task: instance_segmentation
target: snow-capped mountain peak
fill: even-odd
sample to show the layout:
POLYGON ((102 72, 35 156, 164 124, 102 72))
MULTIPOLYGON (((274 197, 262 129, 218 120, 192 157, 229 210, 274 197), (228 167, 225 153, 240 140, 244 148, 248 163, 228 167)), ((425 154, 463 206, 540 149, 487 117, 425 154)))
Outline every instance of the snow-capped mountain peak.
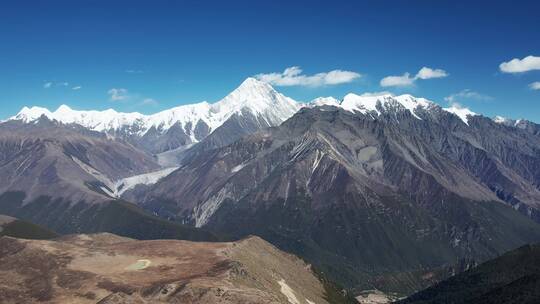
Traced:
POLYGON ((467 108, 461 107, 457 105, 453 105, 450 107, 442 109, 458 116, 465 124, 469 125, 468 120, 469 116, 477 116, 478 114, 474 112, 467 108))
MULTIPOLYGON (((281 110, 298 110, 297 102, 290 98, 289 98, 278 92, 269 84, 250 77, 245 80, 240 86, 229 94, 223 99, 212 105, 213 112, 217 112, 227 110, 234 111, 238 111, 244 108, 251 110, 255 114, 263 113, 269 110, 273 107, 285 107, 281 110)), ((290 117, 293 113, 287 113, 286 116, 290 117)))
POLYGON ((252 77, 248 77, 232 92, 230 93, 235 93, 240 94, 245 93, 249 94, 258 93, 268 94, 269 92, 273 92, 277 93, 277 91, 269 84, 252 77))
POLYGON ((274 101, 276 96, 281 95, 273 87, 266 83, 250 77, 243 81, 241 85, 234 90, 221 100, 217 102, 214 106, 226 106, 238 108, 246 106, 256 108, 259 106, 267 106, 274 101))
POLYGON ((75 123, 96 131, 116 130, 125 125, 134 124, 135 121, 144 117, 144 115, 137 113, 119 113, 111 109, 103 111, 79 111, 71 109, 68 105, 61 105, 56 111, 52 112, 44 108, 36 107, 29 108, 25 107, 15 116, 10 119, 15 120, 21 120, 25 122, 35 121, 43 115, 50 119, 66 124, 70 124, 75 123))
MULTIPOLYGON (((387 92, 358 94, 350 93, 345 96, 342 101, 332 97, 323 97, 317 98, 308 103, 300 103, 276 91, 270 84, 250 77, 246 79, 234 90, 222 99, 214 103, 202 102, 179 106, 150 115, 145 115, 136 112, 130 113, 123 113, 110 109, 103 111, 81 111, 75 110, 66 105, 62 105, 53 112, 41 107, 25 107, 16 115, 9 120, 20 120, 27 123, 38 120, 41 116, 67 124, 75 123, 96 131, 142 137, 151 129, 163 134, 176 124, 188 136, 192 143, 197 142, 218 128, 226 121, 234 115, 242 116, 248 113, 254 116, 260 123, 260 127, 278 125, 295 114, 302 107, 335 106, 351 112, 377 116, 383 113, 391 113, 395 111, 409 111, 416 119, 421 119, 419 110, 441 109, 459 117, 465 124, 469 124, 468 117, 478 115, 469 109, 456 106, 443 108, 435 103, 424 98, 418 98, 408 94, 396 96, 387 92), (203 128, 197 131, 197 127, 203 128)), ((503 124, 516 126, 520 122, 496 116, 493 121, 503 124)))
POLYGON ((507 125, 514 125, 515 123, 515 121, 511 119, 510 119, 500 116, 496 115, 498 116, 493 117, 492 119, 495 123, 507 125))
POLYGON ((72 112, 73 110, 68 106, 64 104, 62 104, 62 105, 58 107, 58 109, 54 112, 72 112))
POLYGON ((199 122, 206 124, 210 132, 215 130, 234 114, 242 115, 245 111, 249 111, 254 115, 261 118, 270 125, 277 125, 290 117, 300 108, 300 104, 276 91, 268 84, 253 78, 247 78, 241 85, 221 100, 213 104, 205 102, 179 106, 150 115, 145 115, 136 112, 130 113, 123 113, 110 109, 102 111, 82 111, 74 110, 66 105, 61 105, 56 111, 52 112, 45 108, 37 107, 24 107, 17 115, 10 118, 10 120, 20 120, 24 122, 29 122, 37 120, 43 115, 50 119, 66 124, 78 124, 95 131, 104 132, 113 132, 124 129, 130 135, 144 136, 152 127, 159 132, 164 133, 173 126, 178 124, 194 142, 199 140, 195 135, 195 129, 199 122))
POLYGON ((496 123, 504 125, 511 127, 516 127, 521 129, 525 129, 529 126, 535 124, 525 119, 516 119, 518 120, 503 117, 501 116, 496 116, 491 119, 496 123))
POLYGON ((25 106, 21 110, 18 114, 10 118, 10 120, 20 120, 26 123, 34 121, 38 119, 42 116, 45 115, 46 117, 50 117, 52 113, 47 109, 45 108, 35 106, 30 108, 25 106))
MULTIPOLYGON (((179 106, 153 114, 144 117, 143 121, 141 134, 146 133, 148 129, 154 127, 156 130, 164 132, 176 124, 180 124, 182 127, 191 126, 192 130, 200 120, 207 124, 211 128, 217 127, 212 123, 208 117, 208 113, 210 112, 210 104, 205 101, 197 103, 179 106)), ((192 131, 191 133, 187 135, 192 135, 192 131)))
POLYGON ((381 110, 388 110, 394 107, 398 107, 408 111, 414 116, 419 119, 421 118, 414 112, 419 108, 427 108, 435 104, 434 103, 424 98, 417 98, 407 94, 398 96, 395 96, 389 93, 373 94, 366 94, 360 95, 349 93, 344 98, 341 107, 352 112, 359 112, 365 114, 372 112, 377 113, 377 115, 381 115, 381 110))
POLYGON ((339 107, 341 102, 337 99, 333 97, 318 97, 320 98, 313 99, 308 105, 312 107, 328 105, 326 106, 334 106, 339 107))
POLYGON ((242 111, 249 111, 256 116, 261 116, 271 125, 276 125, 289 118, 300 108, 300 104, 294 100, 278 92, 269 84, 250 77, 245 80, 241 85, 221 100, 211 105, 211 114, 218 120, 224 120, 234 113, 242 115, 242 111))

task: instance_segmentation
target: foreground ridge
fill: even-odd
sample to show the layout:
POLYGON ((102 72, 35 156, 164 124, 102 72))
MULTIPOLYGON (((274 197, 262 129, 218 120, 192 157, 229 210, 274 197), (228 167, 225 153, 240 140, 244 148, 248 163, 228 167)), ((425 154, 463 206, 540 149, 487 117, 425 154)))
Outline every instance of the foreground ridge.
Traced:
POLYGON ((67 236, 50 241, 32 241, 6 237, 0 238, 0 273, 0 302, 9 303, 15 300, 26 303, 49 302, 84 303, 238 303, 316 303, 321 304, 328 303, 326 286, 305 263, 295 257, 282 252, 260 238, 252 237, 233 243, 210 243, 167 240, 139 241, 106 233, 102 234, 67 236), (11 282, 22 282, 14 290, 11 282))

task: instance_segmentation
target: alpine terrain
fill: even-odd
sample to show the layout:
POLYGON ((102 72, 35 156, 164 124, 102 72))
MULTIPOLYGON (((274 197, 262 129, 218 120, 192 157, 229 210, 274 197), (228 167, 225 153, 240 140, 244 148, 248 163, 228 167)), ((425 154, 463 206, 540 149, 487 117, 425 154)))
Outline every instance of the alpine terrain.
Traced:
POLYGON ((540 303, 540 57, 539 21, 540 1, 335 1, 80 1, 60 0, 52 1, 2 1, 0 11, 0 304, 87 304, 301 304, 540 303))
POLYGON ((374 289, 406 295, 523 244, 540 241, 540 126, 530 121, 485 117, 460 107, 443 108, 433 101, 408 95, 374 94, 348 94, 341 100, 326 96, 304 104, 288 98, 264 82, 249 77, 234 91, 218 102, 181 106, 152 115, 106 111, 75 111, 64 105, 54 112, 41 108, 23 108, 20 113, 0 124, 0 212, 36 223, 60 233, 85 233, 110 232, 138 239, 168 238, 211 241, 237 239, 256 234, 285 251, 298 255, 334 281, 357 291, 374 289))
POLYGON ((260 238, 252 237, 232 243, 212 243, 165 240, 139 241, 110 234, 79 234, 52 240, 27 240, 4 237, 0 238, 0 302, 5 303, 192 303, 197 304, 210 303, 300 303, 304 304, 351 303, 350 299, 318 276, 307 264, 293 256, 282 252, 260 238))
POLYGON ((459 108, 443 108, 428 100, 407 95, 364 96, 349 94, 340 102, 327 98, 303 108, 278 127, 264 130, 217 149, 204 149, 204 139, 196 149, 197 153, 187 154, 178 169, 144 191, 131 198, 146 209, 168 219, 238 237, 253 234, 261 236, 285 250, 302 256, 348 287, 384 289, 406 293, 430 284, 453 271, 466 260, 481 261, 526 243, 539 240, 540 162, 540 138, 533 128, 505 124, 459 108))

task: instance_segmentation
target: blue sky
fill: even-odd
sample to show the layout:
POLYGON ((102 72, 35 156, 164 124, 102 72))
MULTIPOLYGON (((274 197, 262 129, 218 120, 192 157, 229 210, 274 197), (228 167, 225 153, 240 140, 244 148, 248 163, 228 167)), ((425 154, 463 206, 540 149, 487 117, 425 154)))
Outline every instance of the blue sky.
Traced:
POLYGON ((536 60, 540 53, 540 2, 536 1, 386 1, 219 1, 14 1, 3 1, 0 6, 0 119, 14 115, 23 105, 37 105, 54 109, 63 103, 77 109, 114 109, 151 113, 178 105, 206 100, 212 102, 219 100, 249 76, 281 72, 290 67, 301 67, 288 76, 272 75, 276 89, 297 100, 309 100, 315 97, 332 95, 341 99, 348 92, 358 93, 384 91, 407 93, 432 99, 445 106, 452 100, 488 116, 498 114, 540 122, 540 90, 533 90, 531 84, 540 80, 536 60), (410 74, 408 78, 400 77, 384 84, 409 84, 405 86, 381 86, 381 79, 390 76, 403 76, 404 72, 410 74), (533 55, 532 60, 518 62, 501 71, 500 64, 516 58, 522 59, 533 55), (432 69, 426 80, 416 74, 423 66, 432 69), (314 78, 309 76, 336 70, 347 71, 355 74, 321 74, 314 78))

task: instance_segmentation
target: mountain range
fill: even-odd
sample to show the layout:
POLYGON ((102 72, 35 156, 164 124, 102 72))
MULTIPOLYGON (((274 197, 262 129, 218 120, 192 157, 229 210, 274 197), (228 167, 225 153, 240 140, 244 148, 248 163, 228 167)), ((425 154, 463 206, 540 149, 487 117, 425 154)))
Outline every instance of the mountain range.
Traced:
POLYGON ((201 240, 238 239, 255 234, 284 250, 298 255, 337 282, 358 290, 373 288, 407 294, 427 286, 457 271, 464 261, 480 262, 527 243, 540 242, 540 125, 529 121, 486 117, 458 107, 444 108, 429 100, 408 95, 374 94, 348 94, 341 101, 331 97, 319 98, 307 103, 298 102, 279 93, 266 83, 250 78, 219 102, 181 106, 152 115, 106 111, 75 111, 64 105, 54 112, 41 108, 24 108, 16 115, 0 124, 0 212, 37 223, 61 233, 111 232, 137 238, 169 237, 201 240))
POLYGON ((297 102, 277 92, 269 85, 260 82, 252 78, 248 78, 235 90, 218 102, 211 104, 205 102, 177 107, 151 115, 145 115, 138 113, 119 113, 111 109, 104 111, 76 111, 65 105, 60 106, 56 111, 52 112, 47 109, 38 107, 24 108, 15 116, 9 119, 27 123, 35 121, 44 116, 49 119, 65 124, 77 124, 90 130, 105 133, 113 137, 122 139, 144 150, 155 154, 199 142, 211 133, 220 132, 230 133, 235 137, 259 129, 278 125, 296 112, 300 106, 297 102), (220 130, 228 127, 230 130, 220 130))

